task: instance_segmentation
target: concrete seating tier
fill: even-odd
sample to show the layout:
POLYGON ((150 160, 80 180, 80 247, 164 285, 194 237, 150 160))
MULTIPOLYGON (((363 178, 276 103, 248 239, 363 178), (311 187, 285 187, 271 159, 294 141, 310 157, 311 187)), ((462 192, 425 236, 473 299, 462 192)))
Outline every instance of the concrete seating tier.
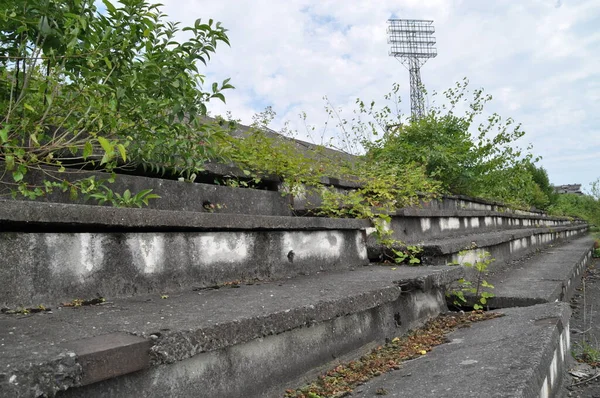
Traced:
MULTIPOLYGON (((543 247, 555 241, 580 235, 586 233, 588 228, 587 224, 578 223, 573 225, 558 227, 543 227, 496 230, 486 232, 436 238, 410 242, 404 241, 405 245, 397 246, 396 249, 402 249, 408 245, 415 245, 423 249, 422 256, 422 263, 430 265, 463 264, 467 262, 472 264, 487 252, 499 263, 505 262, 525 255, 543 247)), ((368 240, 368 256, 371 261, 379 261, 385 258, 384 253, 390 254, 389 250, 377 243, 378 242, 372 236, 368 240)))
POLYGON ((391 397, 449 398, 512 397, 555 397, 560 390, 565 363, 570 355, 570 341, 569 320, 571 312, 568 303, 538 304, 532 307, 504 309, 500 311, 505 316, 474 324, 468 328, 460 329, 449 336, 450 342, 435 348, 425 356, 405 363, 401 369, 387 373, 362 385, 350 397, 370 397, 384 395, 391 397))
MULTIPOLYGON (((297 387, 339 361, 356 358, 372 347, 400 335, 447 310, 445 291, 469 269, 443 264, 473 262, 486 250, 495 258, 489 280, 497 285, 495 306, 524 305, 567 299, 577 284, 578 275, 589 260, 592 241, 583 237, 587 224, 533 212, 522 214, 492 207, 498 205, 452 196, 423 209, 401 209, 393 220, 424 248, 424 263, 437 265, 413 267, 368 263, 381 248, 368 242, 369 221, 274 215, 250 205, 248 215, 218 209, 213 213, 201 210, 122 209, 76 204, 0 201, 0 307, 11 309, 0 312, 0 397, 58 396, 63 397, 280 397, 285 389, 297 387), (92 299, 100 295, 107 301, 96 305, 75 307, 60 305, 78 299, 92 299), (27 314, 18 311, 20 307, 36 307, 40 304, 53 310, 27 314)), ((494 391, 528 397, 551 396, 557 391, 564 353, 568 352, 568 309, 559 303, 506 311, 506 316, 455 333, 455 344, 442 346, 404 368, 415 366, 409 378, 392 371, 377 388, 378 378, 364 386, 364 392, 385 388, 393 396, 482 396, 494 391), (481 385, 487 377, 474 377, 488 371, 501 375, 488 387, 481 385)))
POLYGON ((529 306, 534 304, 561 301, 569 302, 575 290, 580 284, 581 278, 588 264, 591 260, 594 244, 594 239, 588 236, 574 238, 568 242, 559 242, 546 247, 533 256, 517 259, 492 269, 492 271, 486 278, 488 282, 495 286, 493 290, 494 296, 488 300, 488 305, 492 308, 503 308, 529 306))
POLYGON ((157 294, 110 300, 102 305, 73 308, 52 308, 52 312, 20 316, 0 314, 0 397, 36 397, 66 390, 60 397, 280 397, 285 388, 301 384, 323 367, 341 359, 354 357, 384 340, 404 333, 445 310, 445 286, 463 275, 460 267, 419 267, 399 271, 384 267, 362 267, 355 271, 335 271, 274 282, 213 290, 184 291, 163 299, 157 294))
POLYGON ((399 240, 410 242, 416 242, 433 238, 444 237, 449 237, 474 233, 483 233, 491 231, 528 228, 576 226, 585 224, 583 221, 564 217, 553 217, 542 214, 532 214, 524 215, 507 212, 501 212, 485 210, 438 210, 409 208, 401 210, 392 215, 390 227, 394 232, 393 237, 399 240))
POLYGON ((364 229, 370 224, 365 220, 311 218, 180 212, 145 209, 128 209, 67 204, 50 204, 34 202, 2 201, 0 208, 0 220, 3 228, 0 234, 0 249, 3 264, 0 268, 0 303, 10 306, 34 306, 50 302, 90 296, 122 297, 150 293, 166 293, 188 288, 204 288, 234 281, 278 279, 325 270, 346 269, 367 264, 364 229))

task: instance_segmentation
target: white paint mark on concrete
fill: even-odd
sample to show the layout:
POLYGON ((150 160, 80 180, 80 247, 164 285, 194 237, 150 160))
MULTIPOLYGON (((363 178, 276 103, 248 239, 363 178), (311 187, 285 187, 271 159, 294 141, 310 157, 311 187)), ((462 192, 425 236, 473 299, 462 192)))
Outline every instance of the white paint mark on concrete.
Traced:
POLYGON ((373 234, 377 232, 377 229, 374 227, 369 227, 365 229, 367 236, 371 236, 369 235, 373 234))
POLYGON ((63 274, 68 273, 76 276, 82 284, 88 276, 96 269, 101 267, 104 259, 103 240, 103 234, 82 233, 72 234, 59 234, 49 233, 44 236, 45 244, 47 248, 49 256, 49 267, 53 274, 63 274))
POLYGON ((447 218, 441 218, 440 221, 440 227, 441 231, 459 229, 460 227, 460 219, 456 217, 449 217, 447 218))
POLYGON ((484 220, 485 226, 488 227, 493 225, 493 222, 492 217, 485 217, 484 220))
POLYGON ((424 232, 425 232, 431 229, 431 219, 429 218, 422 218, 420 219, 421 231, 424 232))
POLYGON ((126 242, 132 255, 133 263, 140 272, 147 274, 155 273, 163 269, 165 259, 164 256, 164 234, 148 233, 136 233, 127 235, 126 242))
POLYGON ((559 348, 561 355, 561 362, 563 362, 565 357, 565 347, 564 334, 564 330, 559 337, 559 348))
POLYGON ((471 218, 471 228, 479 228, 479 219, 478 217, 475 217, 471 218))
POLYGON ((282 261, 287 261, 288 254, 292 249, 296 259, 318 258, 332 260, 338 259, 341 255, 344 241, 344 237, 341 232, 333 231, 321 231, 317 232, 285 232, 283 236, 280 256, 282 261))
POLYGON ((540 390, 540 394, 539 397, 542 398, 548 398, 549 396, 549 391, 547 377, 545 377, 544 381, 540 390))
POLYGON ((484 249, 473 249, 465 252, 461 255, 457 253, 452 256, 452 262, 455 262, 461 265, 468 263, 472 265, 476 263, 480 258, 480 257, 484 255, 485 251, 484 249))
POLYGON ((550 383, 551 387, 553 387, 557 378, 558 374, 558 353, 556 349, 555 349, 552 362, 551 361, 550 370, 550 383))
POLYGON ((212 233, 207 233, 197 236, 192 239, 194 260, 205 265, 210 265, 220 263, 237 263, 246 261, 253 246, 254 242, 254 238, 251 234, 245 233, 223 233, 216 232, 212 233))
POLYGON ((360 232, 355 233, 355 242, 358 254, 358 255, 361 260, 368 261, 367 246, 365 240, 360 232))
POLYGON ((465 360, 460 362, 460 365, 470 365, 478 363, 478 361, 476 360, 465 360))

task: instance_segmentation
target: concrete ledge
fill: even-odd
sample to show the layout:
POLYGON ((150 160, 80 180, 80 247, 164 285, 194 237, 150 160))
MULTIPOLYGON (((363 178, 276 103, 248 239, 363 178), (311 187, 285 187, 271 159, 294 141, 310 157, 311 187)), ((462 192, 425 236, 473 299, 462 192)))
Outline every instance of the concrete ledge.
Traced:
POLYGON ((67 390, 64 397, 189 396, 210 397, 281 396, 283 386, 338 358, 416 327, 445 309, 444 286, 464 274, 457 267, 423 267, 392 270, 388 267, 367 267, 351 272, 326 273, 278 282, 224 289, 182 293, 161 300, 159 295, 111 300, 105 305, 75 308, 57 308, 51 313, 34 314, 28 317, 0 315, 0 391, 9 396, 32 397, 43 394, 52 395, 59 390, 67 390), (73 388, 107 377, 111 368, 113 378, 81 388, 73 388), (124 355, 131 356, 136 366, 119 364, 124 355), (101 366, 91 367, 90 355, 100 359, 101 366), (131 373, 136 368, 143 368, 148 362, 152 365, 149 369, 131 373), (123 333, 139 336, 126 338, 123 333))
POLYGON ((151 340, 119 332, 74 341, 61 345, 67 350, 74 353, 83 373, 78 383, 84 385, 93 383, 144 369, 150 366, 149 354, 151 346, 151 340))
MULTIPOLYGON (((423 248, 423 263, 442 265, 457 263, 462 264, 466 262, 473 263, 485 252, 489 252, 497 262, 507 261, 524 255, 538 248, 558 240, 576 236, 586 232, 588 228, 587 224, 549 228, 548 227, 512 229, 470 234, 454 237, 446 237, 422 241, 405 242, 409 244, 418 245, 423 248)), ((384 249, 372 238, 368 238, 368 256, 373 262, 381 258, 384 249)))
MULTIPOLYGON (((208 183, 187 183, 165 178, 149 177, 119 174, 116 178, 114 183, 105 184, 115 192, 122 194, 128 189, 134 193, 147 189, 153 189, 152 193, 159 195, 160 199, 154 199, 149 202, 149 208, 161 210, 226 213, 288 216, 292 215, 291 208, 291 199, 289 195, 284 195, 280 192, 255 189, 246 189, 223 186, 213 184, 214 177, 207 176, 208 183)), ((60 180, 67 178, 85 178, 94 176, 98 180, 107 180, 112 176, 106 173, 76 170, 69 170, 64 173, 58 173, 55 169, 47 168, 44 172, 60 180)), ((38 200, 42 202, 65 203, 73 203, 68 192, 64 193, 57 189, 52 193, 38 200)), ((28 183, 32 185, 42 185, 43 180, 49 177, 45 174, 32 169, 25 177, 28 183)), ((0 184, 0 196, 9 197, 10 191, 6 186, 0 184)), ((75 203, 84 204, 83 198, 79 198, 75 203)), ((0 163, 1 170, 4 164, 0 163)), ((4 178, 13 178, 8 175, 4 178)))
POLYGON ((370 222, 366 220, 325 218, 319 217, 294 217, 227 214, 211 214, 194 212, 120 208, 73 204, 45 203, 25 201, 1 200, 0 205, 0 221, 3 230, 23 230, 27 227, 44 227, 48 230, 87 231, 105 230, 148 231, 191 231, 214 230, 350 230, 363 229, 370 226, 370 222))
POLYGON ((493 292, 495 296, 487 301, 490 308, 502 308, 535 305, 533 304, 570 300, 575 289, 580 284, 582 275, 592 256, 594 239, 586 236, 571 241, 555 247, 550 247, 528 259, 511 263, 491 274, 486 280, 495 286, 493 292))
POLYGON ((39 232, 0 232, 0 281, 0 306, 33 306, 101 295, 107 297, 124 297, 152 293, 161 294, 193 288, 204 288, 234 281, 272 280, 292 277, 301 274, 310 274, 325 270, 348 269, 368 264, 363 230, 331 230, 283 231, 279 230, 179 232, 99 232, 95 233, 39 232))
POLYGON ((541 227, 558 227, 576 225, 585 225, 584 221, 557 217, 551 217, 539 215, 520 215, 511 213, 482 210, 443 210, 421 209, 402 209, 392 216, 390 226, 393 231, 393 237, 399 240, 411 242, 461 234, 481 233, 496 230, 541 227))
POLYGON ((424 357, 408 362, 399 370, 387 373, 360 386, 351 396, 362 397, 376 396, 377 389, 384 389, 389 397, 421 397, 425 398, 458 397, 521 397, 526 398, 555 397, 560 390, 565 360, 570 354, 569 320, 571 311, 567 303, 552 303, 523 308, 501 310, 504 317, 474 324, 469 328, 460 329, 449 336, 451 341, 435 348, 424 357))
POLYGON ((571 217, 553 216, 547 215, 543 213, 521 214, 517 214, 512 212, 492 210, 454 209, 442 209, 420 208, 403 208, 390 215, 393 217, 395 216, 404 217, 498 217, 514 219, 528 219, 537 220, 582 222, 582 220, 575 219, 571 217))

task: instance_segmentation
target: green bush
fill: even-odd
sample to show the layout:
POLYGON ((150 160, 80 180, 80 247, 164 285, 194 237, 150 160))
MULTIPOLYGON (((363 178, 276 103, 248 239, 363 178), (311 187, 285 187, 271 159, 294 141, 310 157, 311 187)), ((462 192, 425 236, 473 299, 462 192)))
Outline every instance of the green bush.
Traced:
POLYGON ((14 1, 0 0, 0 159, 12 180, 4 180, 13 190, 31 198, 39 196, 57 187, 70 190, 74 196, 82 192, 90 193, 90 182, 78 180, 76 175, 67 176, 65 165, 111 171, 117 166, 132 162, 134 166, 148 166, 160 171, 173 170, 188 175, 202 168, 206 160, 219 157, 220 129, 205 123, 206 102, 212 99, 225 100, 221 91, 232 87, 227 80, 220 84, 213 83, 209 91, 202 90, 204 79, 198 65, 207 62, 219 43, 229 44, 226 31, 219 23, 197 21, 191 26, 181 29, 177 24, 166 21, 157 4, 149 4, 142 0, 122 0, 116 5, 107 0, 103 0, 106 11, 99 14, 93 0, 24 0, 14 1), (27 183, 26 175, 31 169, 43 170, 43 166, 53 166, 66 174, 63 180, 48 179, 43 185, 34 187, 27 183), (182 30, 191 38, 182 42, 175 41, 175 36, 182 30))

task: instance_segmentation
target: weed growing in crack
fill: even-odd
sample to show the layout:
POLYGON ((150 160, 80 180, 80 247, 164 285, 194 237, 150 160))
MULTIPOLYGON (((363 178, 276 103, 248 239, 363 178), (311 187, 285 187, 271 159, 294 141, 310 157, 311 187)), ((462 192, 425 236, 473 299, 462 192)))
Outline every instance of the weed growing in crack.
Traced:
MULTIPOLYGON (((450 288, 447 293, 447 297, 452 299, 452 304, 459 308, 463 307, 468 304, 468 299, 465 295, 472 295, 474 303, 472 307, 476 310, 482 310, 487 304, 487 300, 495 295, 488 290, 495 288, 485 279, 488 272, 489 265, 495 261, 489 252, 485 251, 479 255, 478 260, 474 263, 465 262, 461 265, 476 270, 474 280, 469 280, 462 278, 457 281, 458 285, 456 288, 450 288)), ((459 256, 463 256, 465 252, 459 252, 459 256)), ((459 265, 457 262, 453 265, 459 265)))

